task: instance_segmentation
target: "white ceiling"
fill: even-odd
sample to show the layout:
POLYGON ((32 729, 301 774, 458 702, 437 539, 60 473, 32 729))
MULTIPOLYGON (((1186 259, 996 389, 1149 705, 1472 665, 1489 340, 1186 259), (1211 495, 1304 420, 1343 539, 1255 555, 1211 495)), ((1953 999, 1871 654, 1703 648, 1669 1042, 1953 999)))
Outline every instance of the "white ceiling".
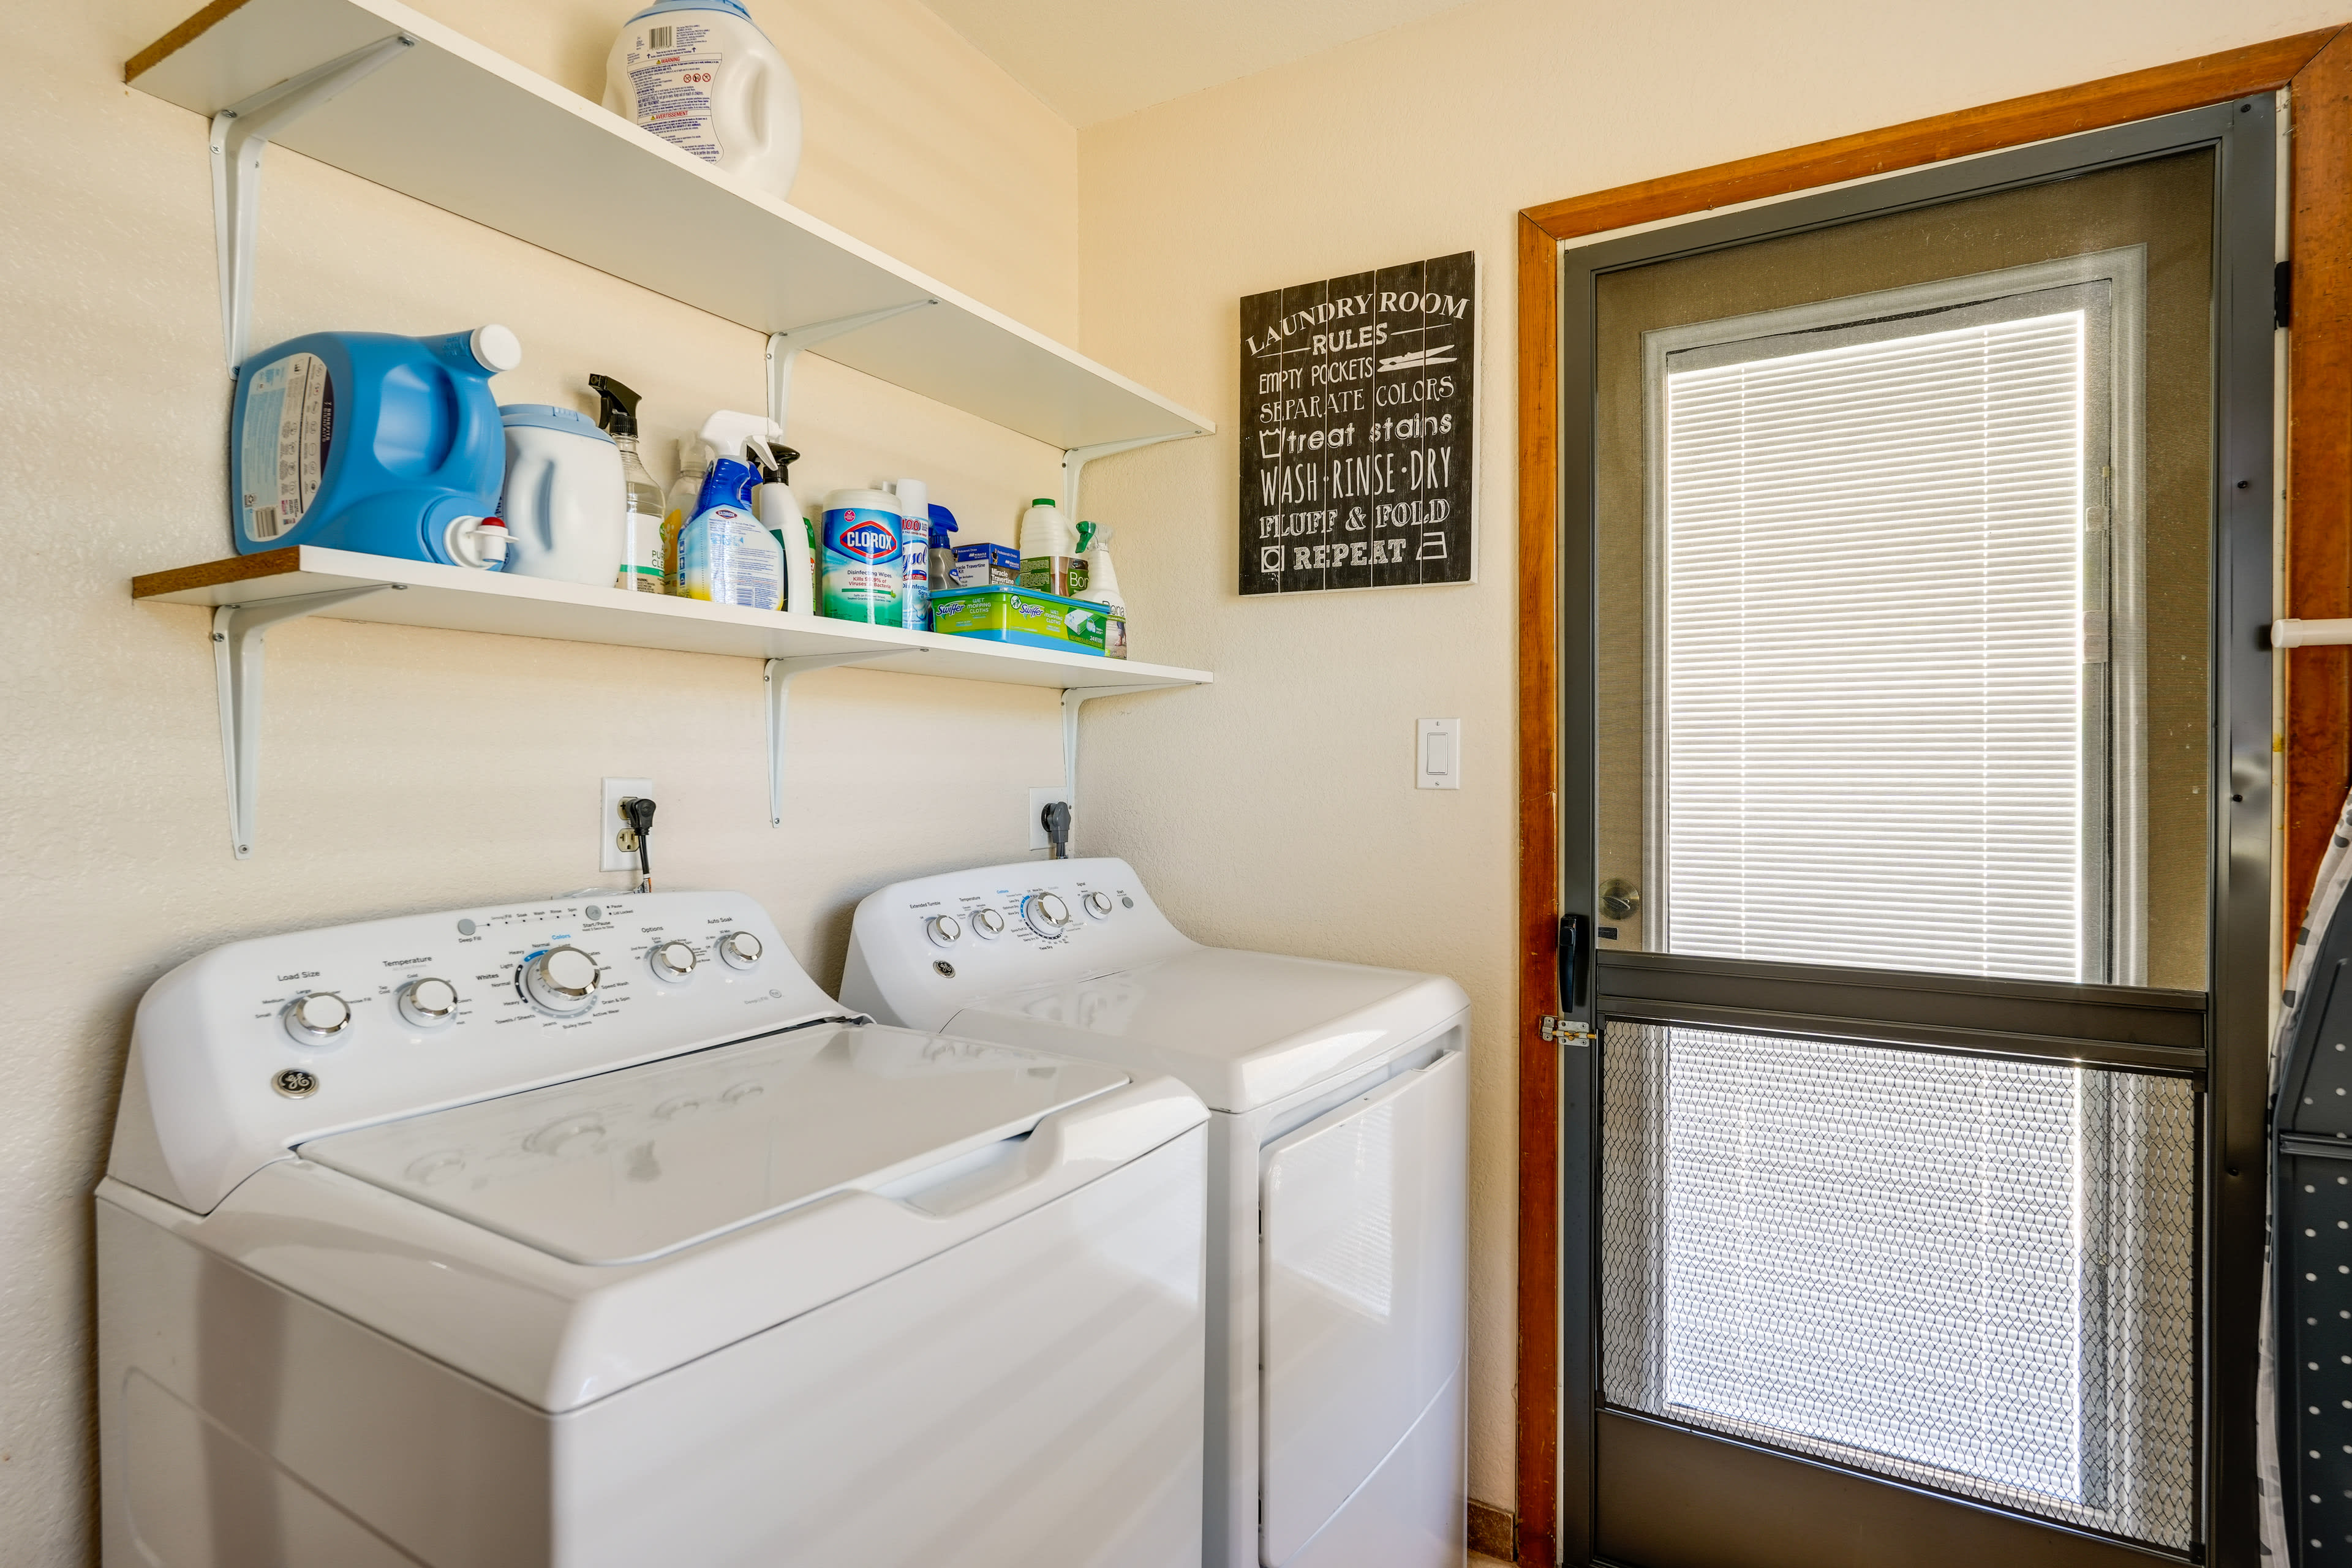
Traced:
POLYGON ((1285 63, 1462 4, 1465 0, 925 0, 933 11, 1069 122, 1081 127, 1285 63))

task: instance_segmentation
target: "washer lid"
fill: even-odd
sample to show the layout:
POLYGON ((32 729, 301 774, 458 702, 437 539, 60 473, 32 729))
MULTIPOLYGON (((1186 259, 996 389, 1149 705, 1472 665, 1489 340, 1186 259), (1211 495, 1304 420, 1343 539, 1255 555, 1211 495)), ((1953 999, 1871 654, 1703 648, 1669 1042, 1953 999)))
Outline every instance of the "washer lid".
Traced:
POLYGON ((1086 979, 1056 982, 983 996, 968 1004, 947 1025, 957 1034, 1114 1062, 1139 1075, 1174 1075, 1215 1110, 1251 1110, 1349 1068, 1380 1060, 1469 1006, 1459 984, 1442 976, 1229 949, 1196 948, 1169 957, 1086 979))
POLYGON ((577 1264, 621 1264, 654 1258, 846 1187, 874 1188, 1028 1130, 1043 1116, 1129 1082, 1118 1068, 883 1026, 824 1026, 796 1030, 311 1141, 297 1150, 305 1158, 577 1264))

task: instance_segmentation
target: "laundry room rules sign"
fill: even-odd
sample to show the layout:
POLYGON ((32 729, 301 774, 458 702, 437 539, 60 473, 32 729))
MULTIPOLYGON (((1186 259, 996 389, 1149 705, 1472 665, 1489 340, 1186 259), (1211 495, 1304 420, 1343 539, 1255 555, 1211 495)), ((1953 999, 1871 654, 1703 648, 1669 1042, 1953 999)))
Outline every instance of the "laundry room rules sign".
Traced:
POLYGON ((1248 595, 1468 582, 1474 575, 1473 504, 1475 358, 1477 333, 1475 254, 1466 252, 1249 296, 1241 301, 1241 333, 1240 592, 1248 595))

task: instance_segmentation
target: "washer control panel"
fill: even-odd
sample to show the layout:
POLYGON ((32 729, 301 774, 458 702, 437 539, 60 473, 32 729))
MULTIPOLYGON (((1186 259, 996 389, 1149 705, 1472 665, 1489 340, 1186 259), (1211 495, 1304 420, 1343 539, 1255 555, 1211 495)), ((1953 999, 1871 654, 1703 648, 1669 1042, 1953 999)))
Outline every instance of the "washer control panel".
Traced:
POLYGON ((115 1173, 175 1202, 206 1209, 249 1172, 308 1137, 668 1056, 845 1012, 800 970, 764 910, 747 896, 729 893, 575 895, 539 903, 453 910, 257 939, 214 950, 163 976, 142 999, 134 1029, 132 1074, 118 1125, 115 1173))
POLYGON ((1013 863, 919 879, 885 887, 869 896, 857 909, 842 988, 844 1005, 885 1021, 929 1030, 941 1028, 959 1007, 977 997, 1114 972, 1195 947, 1162 914, 1125 860, 1107 857, 1013 863))

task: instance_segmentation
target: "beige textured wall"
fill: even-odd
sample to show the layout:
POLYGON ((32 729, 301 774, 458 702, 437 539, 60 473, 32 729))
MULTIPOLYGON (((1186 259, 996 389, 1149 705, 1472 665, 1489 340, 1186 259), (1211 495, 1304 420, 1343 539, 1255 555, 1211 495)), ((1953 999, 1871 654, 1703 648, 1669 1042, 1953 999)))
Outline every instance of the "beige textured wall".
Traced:
POLYGON ((1472 1493, 1500 1505, 1510 1501, 1514 1148, 1514 217, 1516 209, 1565 196, 2341 22, 2343 0, 1990 0, 1964 6, 1935 0, 1685 0, 1641 6, 1555 0, 1476 0, 1454 10, 1080 133, 1085 351, 1218 420, 1224 435, 1125 458, 1089 479, 1088 516, 1128 525, 1120 572, 1136 626, 1159 658, 1216 668, 1219 684, 1199 694, 1135 702, 1100 722, 1086 775, 1087 840, 1133 859, 1162 901, 1202 940, 1443 970, 1467 985, 1478 1008, 1473 1087, 1472 1493), (1480 251, 1484 298, 1479 584, 1244 603, 1235 593, 1237 300, 1249 292, 1471 247, 1480 251), (1465 778, 1460 794, 1412 789, 1413 719, 1462 715, 1465 778))
MULTIPOLYGON (((132 1008, 152 980, 197 951, 257 933, 596 884, 598 778, 651 776, 661 805, 655 866, 672 885, 740 887, 762 900, 822 983, 836 981, 854 901, 886 879, 1024 853, 1026 788, 1060 779, 1058 709, 1050 692, 836 670, 798 683, 786 829, 767 827, 760 667, 748 661, 306 620, 270 634, 257 857, 230 858, 205 611, 131 604, 131 575, 229 553, 222 456, 229 385, 222 360, 204 121, 121 85, 121 62, 195 7, 195 0, 46 6, 0 0, 11 47, 0 72, 0 397, 12 570, 0 574, 0 715, 10 841, 0 867, 0 949, 11 1002, 0 1051, 0 1566, 81 1564, 94 1555, 89 1194, 102 1163, 132 1008)), ((810 148, 796 200, 1050 333, 1075 330, 1075 134, 912 0, 751 0, 805 84, 810 148)), ((281 151, 266 169, 255 344, 320 328, 443 331, 499 320, 519 331, 527 361, 493 386, 501 399, 588 405, 583 376, 604 369, 643 390, 650 434, 674 441, 716 406, 761 407, 763 345, 758 336, 281 151)), ((985 536, 1007 539, 1020 503, 1059 484, 1053 450, 812 358, 794 388, 802 494, 912 472, 985 536)), ((592 96, 628 0, 427 0, 436 16, 592 96)))

